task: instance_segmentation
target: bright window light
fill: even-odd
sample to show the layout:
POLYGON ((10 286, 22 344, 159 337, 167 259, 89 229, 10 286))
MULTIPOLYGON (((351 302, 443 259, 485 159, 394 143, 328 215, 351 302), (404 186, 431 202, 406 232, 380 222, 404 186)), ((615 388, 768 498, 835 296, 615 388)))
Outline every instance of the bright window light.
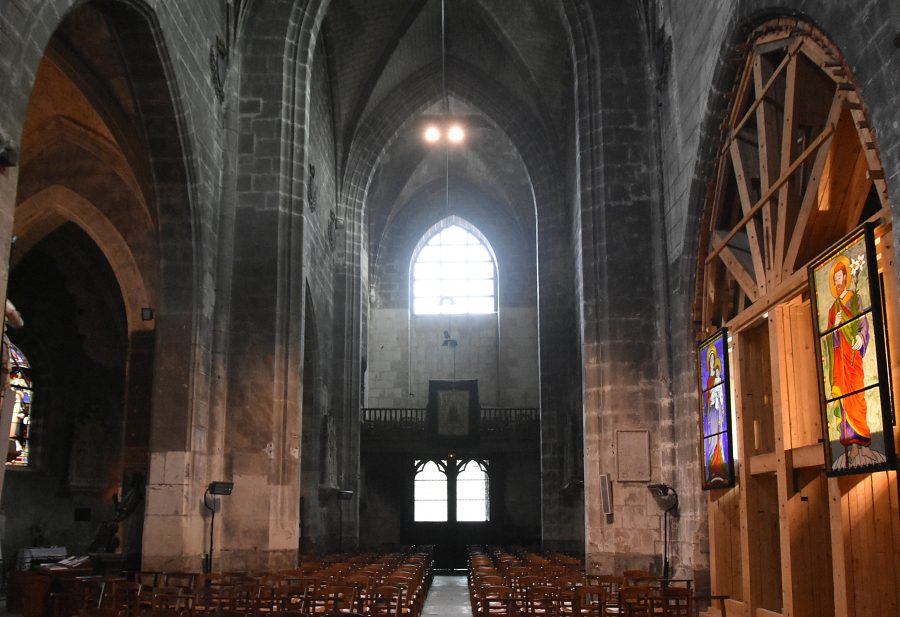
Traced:
POLYGON ((470 522, 484 522, 489 520, 489 488, 488 475, 482 465, 474 461, 468 461, 458 473, 456 487, 457 491, 456 506, 456 515, 457 521, 470 522))
POLYGON ((426 234, 415 257, 411 273, 411 281, 413 312, 418 315, 445 314, 487 314, 497 312, 496 266, 492 251, 485 241, 476 236, 477 230, 463 228, 464 222, 452 222, 449 218, 426 234))
MULTIPOLYGON (((447 500, 447 474, 433 461, 427 461, 421 468, 415 476, 414 487, 414 522, 444 522, 448 521, 447 500)), ((421 461, 417 461, 417 467, 421 465, 421 461)))

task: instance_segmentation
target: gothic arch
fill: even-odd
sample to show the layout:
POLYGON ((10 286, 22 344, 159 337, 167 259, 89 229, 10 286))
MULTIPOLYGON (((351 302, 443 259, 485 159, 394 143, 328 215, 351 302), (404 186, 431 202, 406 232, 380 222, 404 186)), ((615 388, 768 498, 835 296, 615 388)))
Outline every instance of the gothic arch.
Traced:
MULTIPOLYGON (((152 321, 141 320, 141 308, 153 306, 144 278, 128 244, 113 224, 91 203, 67 187, 53 185, 29 197, 17 206, 14 230, 17 236, 17 255, 24 255, 30 247, 39 242, 43 237, 68 220, 76 223, 95 241, 106 257, 119 283, 125 305, 129 331, 152 329, 152 321)), ((10 267, 16 264, 12 261, 10 267)))

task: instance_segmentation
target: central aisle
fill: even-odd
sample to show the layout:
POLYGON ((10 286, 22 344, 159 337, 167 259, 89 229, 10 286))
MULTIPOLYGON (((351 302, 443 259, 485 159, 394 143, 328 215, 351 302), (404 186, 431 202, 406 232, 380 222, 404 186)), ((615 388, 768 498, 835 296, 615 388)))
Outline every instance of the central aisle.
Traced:
POLYGON ((423 617, 459 617, 465 615, 472 615, 466 576, 461 576, 435 576, 423 609, 423 617))

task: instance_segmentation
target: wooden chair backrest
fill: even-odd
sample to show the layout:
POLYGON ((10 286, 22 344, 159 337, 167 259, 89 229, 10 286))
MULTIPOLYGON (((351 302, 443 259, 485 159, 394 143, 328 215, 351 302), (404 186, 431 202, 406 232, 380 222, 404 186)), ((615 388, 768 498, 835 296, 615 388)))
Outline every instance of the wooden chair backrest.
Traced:
POLYGON ((605 608, 607 604, 607 595, 605 589, 599 586, 584 585, 576 588, 575 592, 577 600, 574 613, 583 617, 603 617, 605 608))

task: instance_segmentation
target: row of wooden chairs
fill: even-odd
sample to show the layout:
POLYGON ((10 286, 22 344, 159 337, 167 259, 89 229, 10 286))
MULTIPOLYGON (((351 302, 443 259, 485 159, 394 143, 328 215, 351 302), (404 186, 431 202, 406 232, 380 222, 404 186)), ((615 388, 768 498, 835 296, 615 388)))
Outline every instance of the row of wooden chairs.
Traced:
POLYGON ((553 565, 554 559, 537 559, 532 555, 494 549, 484 550, 479 547, 469 547, 469 574, 472 609, 474 617, 516 617, 520 615, 536 615, 543 617, 694 617, 694 601, 690 581, 665 580, 646 571, 638 570, 625 571, 622 576, 585 574, 578 564, 572 561, 561 570, 553 565))
POLYGON ((169 617, 245 617, 272 617, 286 613, 315 617, 333 614, 349 615, 354 613, 382 617, 419 617, 432 577, 432 550, 428 548, 411 553, 357 556, 346 561, 320 560, 305 562, 295 569, 260 573, 237 572, 206 574, 183 572, 139 572, 130 580, 123 577, 86 577, 72 581, 79 587, 55 593, 53 617, 72 617, 86 611, 101 611, 102 617, 147 617, 153 615, 169 617))

